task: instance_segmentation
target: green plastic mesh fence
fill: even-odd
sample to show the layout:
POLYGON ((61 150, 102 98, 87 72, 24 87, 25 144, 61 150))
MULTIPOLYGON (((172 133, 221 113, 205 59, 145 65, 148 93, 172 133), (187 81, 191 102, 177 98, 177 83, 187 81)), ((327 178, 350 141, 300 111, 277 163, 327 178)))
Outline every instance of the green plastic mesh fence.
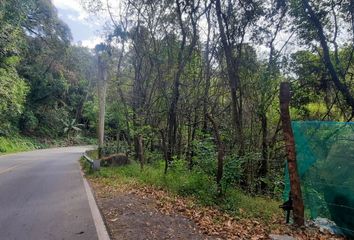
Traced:
MULTIPOLYGON (((315 121, 293 121, 292 125, 295 138, 297 157, 299 175, 300 175, 305 207, 305 214, 312 219, 319 217, 331 219, 341 229, 344 234, 354 237, 354 123, 329 122, 315 121)), ((286 184, 284 197, 289 195, 289 178, 286 170, 286 184)))

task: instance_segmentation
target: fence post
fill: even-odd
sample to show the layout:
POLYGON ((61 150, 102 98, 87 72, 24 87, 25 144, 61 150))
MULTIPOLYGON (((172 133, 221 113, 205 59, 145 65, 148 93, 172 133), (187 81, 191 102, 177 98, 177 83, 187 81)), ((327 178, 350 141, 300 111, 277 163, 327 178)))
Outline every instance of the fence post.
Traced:
POLYGON ((85 152, 84 155, 83 155, 86 160, 90 165, 91 169, 93 169, 95 171, 100 170, 100 160, 98 159, 99 160, 94 160, 92 159, 88 156, 87 155, 85 152))
POLYGON ((93 160, 93 170, 97 171, 100 170, 100 160, 93 160))
POLYGON ((299 226, 304 226, 304 207, 301 190, 300 179, 299 174, 298 176, 294 136, 291 124, 291 120, 289 110, 289 105, 291 97, 290 92, 290 84, 287 82, 282 82, 280 86, 280 114, 286 149, 288 168, 290 180, 291 194, 293 202, 293 211, 294 223, 299 226))

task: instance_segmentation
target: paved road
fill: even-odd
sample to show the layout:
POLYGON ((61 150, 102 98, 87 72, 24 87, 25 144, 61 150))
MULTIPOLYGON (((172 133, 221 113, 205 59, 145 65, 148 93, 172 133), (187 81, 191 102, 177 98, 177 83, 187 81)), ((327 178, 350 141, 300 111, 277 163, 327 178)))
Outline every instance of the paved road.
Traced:
POLYGON ((0 156, 0 240, 31 240, 82 239, 89 240, 98 239, 82 178, 78 161, 85 147, 69 147, 34 151, 25 153, 15 154, 0 156))

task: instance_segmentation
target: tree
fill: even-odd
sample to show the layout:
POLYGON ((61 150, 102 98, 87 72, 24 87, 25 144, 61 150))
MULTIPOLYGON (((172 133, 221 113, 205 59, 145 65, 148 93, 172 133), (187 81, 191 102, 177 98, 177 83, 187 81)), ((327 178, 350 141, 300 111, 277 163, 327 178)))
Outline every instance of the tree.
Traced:
POLYGON ((167 159, 170 163, 175 152, 177 125, 177 107, 180 96, 180 80, 186 64, 190 60, 195 46, 197 42, 197 22, 200 15, 198 12, 199 8, 200 0, 196 4, 194 1, 185 3, 175 0, 178 23, 181 31, 182 38, 179 49, 177 60, 177 69, 174 75, 173 87, 172 96, 168 113, 168 122, 167 139, 168 143, 167 150, 167 159), (191 42, 189 46, 186 46, 187 42, 187 24, 191 24, 190 25, 192 29, 191 42), (183 15, 187 15, 190 23, 185 23, 183 20, 183 15))
POLYGON ((104 138, 105 128, 105 116, 106 98, 108 71, 109 49, 107 45, 103 43, 96 45, 95 49, 97 57, 98 75, 97 84, 99 104, 98 127, 98 156, 100 159, 103 155, 104 138))
POLYGON ((19 123, 19 128, 27 132, 26 126, 31 125, 31 129, 35 129, 39 122, 38 119, 42 121, 40 126, 47 126, 50 122, 57 131, 49 131, 45 133, 53 132, 58 133, 62 131, 59 121, 49 121, 45 123, 42 120, 46 117, 39 117, 43 112, 44 105, 49 104, 53 108, 57 108, 55 97, 62 98, 65 87, 57 87, 65 82, 61 74, 61 69, 59 69, 59 56, 63 56, 63 52, 70 42, 71 34, 67 26, 58 18, 56 10, 51 2, 46 0, 38 1, 28 1, 7 1, 1 3, 0 16, 1 21, 0 42, 0 55, 1 81, 7 81, 0 85, 7 94, 2 94, 5 102, 4 108, 11 110, 13 118, 12 123, 16 126, 15 122, 19 123), (7 103, 10 96, 12 103, 7 103), (51 83, 53 79, 58 79, 58 81, 51 83), (28 124, 27 120, 31 120, 31 124, 28 124))
POLYGON ((239 145, 239 150, 242 156, 244 151, 243 120, 242 113, 243 109, 242 102, 242 87, 240 78, 239 67, 240 67, 243 43, 245 39, 246 30, 251 24, 257 20, 260 14, 260 3, 257 1, 249 1, 244 3, 241 1, 229 2, 224 6, 225 10, 222 9, 222 5, 220 0, 215 0, 215 8, 219 29, 221 42, 222 44, 226 62, 227 73, 229 84, 232 103, 232 113, 234 125, 237 133, 237 137, 236 141, 239 145), (238 8, 240 12, 237 12, 238 8))
MULTIPOLYGON (((301 1, 292 1, 292 13, 299 35, 304 41, 310 45, 314 41, 320 44, 321 50, 319 53, 324 64, 336 88, 342 95, 346 103, 352 109, 350 118, 354 117, 354 99, 353 94, 346 83, 346 78, 350 65, 352 64, 354 51, 352 49, 351 53, 344 63, 342 63, 339 57, 338 47, 339 29, 339 24, 340 24, 347 28, 345 21, 353 22, 354 14, 352 1, 332 1, 329 3, 325 3, 318 1, 301 0, 301 1), (334 49, 334 58, 331 57, 330 48, 330 43, 334 49)), ((353 28, 352 24, 348 27, 350 35, 354 34, 353 28)), ((351 37, 347 40, 351 41, 352 46, 354 46, 354 38, 351 37)))
POLYGON ((11 128, 11 121, 23 111, 26 95, 28 92, 28 86, 23 78, 18 73, 16 69, 21 59, 21 54, 24 49, 24 43, 25 41, 23 32, 21 30, 21 25, 22 21, 17 19, 23 19, 21 11, 25 6, 25 4, 17 2, 12 5, 7 1, 2 1, 0 4, 0 80, 0 116, 2 120, 0 124, 0 130, 1 134, 6 134, 11 128))
MULTIPOLYGON (((278 186, 275 179, 280 179, 286 152, 280 132, 281 126, 278 95, 280 81, 291 80, 294 92, 291 109, 297 119, 310 119, 347 120, 349 116, 343 96, 335 85, 323 60, 323 50, 318 48, 321 44, 316 37, 318 32, 310 22, 302 7, 303 0, 289 1, 276 0, 260 1, 256 0, 248 1, 239 0, 221 1, 198 0, 194 1, 165 0, 161 1, 123 0, 120 9, 116 9, 107 1, 96 1, 86 0, 88 9, 95 11, 108 11, 112 26, 107 27, 106 40, 111 50, 110 58, 114 66, 108 66, 108 73, 115 80, 107 82, 107 140, 127 141, 129 152, 134 151, 137 159, 143 164, 148 164, 157 155, 164 159, 165 173, 176 159, 186 161, 190 172, 201 169, 208 174, 213 174, 216 161, 209 161, 212 157, 217 158, 219 148, 207 147, 209 168, 205 169, 204 152, 198 148, 208 144, 216 125, 223 148, 226 173, 231 164, 237 162, 241 173, 237 186, 251 193, 260 193, 274 195, 278 186), (209 112, 212 116, 215 125, 206 117, 209 112), (301 46, 294 47, 294 41, 302 41, 301 46), (314 107, 320 107, 322 111, 317 111, 314 107)), ((352 26, 343 22, 352 22, 350 1, 332 1, 328 4, 313 0, 309 3, 323 26, 327 42, 330 46, 329 55, 340 81, 348 86, 354 81, 350 78, 353 67, 351 63, 352 45, 342 45, 339 40, 339 30, 336 38, 330 34, 329 28, 334 25, 336 17, 338 26, 344 25, 348 31, 352 26), (348 70, 344 79, 340 74, 348 70)))
POLYGON ((215 121, 212 116, 208 113, 207 112, 207 117, 211 123, 213 127, 216 145, 217 145, 218 152, 217 161, 217 169, 216 180, 218 191, 219 196, 223 195, 222 194, 222 188, 221 181, 223 176, 223 172, 224 164, 223 165, 225 152, 224 147, 224 145, 221 139, 219 129, 215 121))

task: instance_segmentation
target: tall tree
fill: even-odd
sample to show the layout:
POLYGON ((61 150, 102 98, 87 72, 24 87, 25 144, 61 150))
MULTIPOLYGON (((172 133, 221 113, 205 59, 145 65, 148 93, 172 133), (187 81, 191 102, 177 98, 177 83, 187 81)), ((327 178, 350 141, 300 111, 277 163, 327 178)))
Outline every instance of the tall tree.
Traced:
POLYGON ((301 0, 301 1, 292 1, 292 12, 300 37, 311 46, 312 40, 320 44, 321 50, 320 54, 323 62, 335 86, 341 93, 347 104, 352 109, 350 118, 354 117, 354 100, 353 93, 348 86, 346 82, 346 77, 348 73, 349 66, 353 64, 353 58, 354 50, 351 51, 348 59, 346 59, 342 64, 338 54, 339 29, 339 25, 341 25, 349 30, 348 32, 350 37, 346 37, 348 41, 350 41, 352 46, 354 46, 354 38, 353 25, 347 26, 346 22, 353 23, 354 13, 354 6, 352 1, 331 1, 327 3, 319 1, 301 0), (333 46, 334 52, 334 59, 331 55, 330 44, 333 46))
POLYGON ((229 1, 222 5, 220 0, 215 0, 215 9, 218 23, 221 42, 226 62, 226 66, 231 96, 231 103, 233 122, 237 135, 235 139, 239 146, 239 152, 243 155, 245 148, 244 144, 243 121, 243 110, 242 87, 240 77, 240 60, 242 53, 242 49, 248 28, 258 19, 261 12, 260 3, 257 1, 229 1))
POLYGON ((176 0, 175 3, 178 24, 179 26, 182 38, 178 54, 177 61, 177 69, 174 75, 173 88, 171 100, 169 109, 168 114, 168 124, 167 139, 168 143, 167 150, 167 160, 171 162, 173 156, 175 152, 176 142, 176 135, 178 126, 177 123, 177 111, 178 103, 180 96, 180 80, 184 70, 186 64, 190 59, 191 57, 198 38, 197 31, 197 22, 200 17, 199 9, 200 5, 200 1, 195 2, 193 1, 183 2, 179 0, 176 0), (190 38, 190 42, 189 46, 186 46, 187 42, 188 32, 188 27, 192 27, 192 33, 190 38), (187 17, 188 22, 183 21, 184 17, 187 17))
POLYGON ((108 56, 109 51, 108 46, 103 43, 95 46, 95 50, 97 55, 98 77, 97 82, 98 94, 99 104, 98 127, 98 148, 99 157, 100 159, 103 155, 104 138, 105 132, 105 119, 106 97, 107 86, 108 70, 108 60, 109 54, 108 56))

